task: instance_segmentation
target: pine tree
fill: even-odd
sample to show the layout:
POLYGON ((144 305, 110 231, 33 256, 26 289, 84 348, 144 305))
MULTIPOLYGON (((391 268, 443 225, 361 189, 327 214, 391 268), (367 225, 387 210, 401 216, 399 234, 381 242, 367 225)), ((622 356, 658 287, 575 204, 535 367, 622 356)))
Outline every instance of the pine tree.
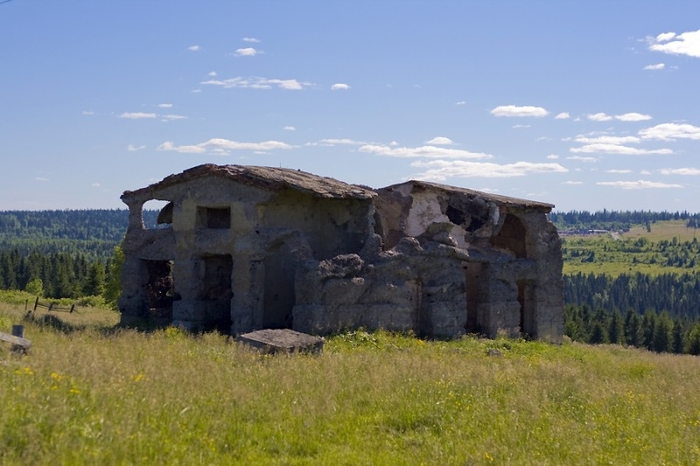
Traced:
POLYGON ((625 344, 624 325, 622 317, 617 309, 615 309, 612 314, 609 322, 608 333, 609 342, 613 344, 625 344))

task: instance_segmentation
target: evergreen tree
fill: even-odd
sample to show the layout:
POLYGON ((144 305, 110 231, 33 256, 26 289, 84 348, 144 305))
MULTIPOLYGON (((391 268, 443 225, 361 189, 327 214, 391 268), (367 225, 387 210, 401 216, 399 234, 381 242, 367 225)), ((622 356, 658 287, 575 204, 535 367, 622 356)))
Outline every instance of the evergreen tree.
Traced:
POLYGON ((684 327, 680 318, 674 320, 671 338, 671 350, 673 353, 680 354, 684 352, 685 344, 685 336, 684 327))
POLYGON ((653 341, 653 350, 660 353, 663 352, 670 352, 671 348, 671 334, 672 324, 670 319, 666 313, 663 313, 658 319, 655 327, 653 341))
POLYGON ((615 344, 625 344, 624 323, 622 317, 617 309, 615 309, 612 314, 609 321, 608 334, 608 338, 610 343, 615 344))

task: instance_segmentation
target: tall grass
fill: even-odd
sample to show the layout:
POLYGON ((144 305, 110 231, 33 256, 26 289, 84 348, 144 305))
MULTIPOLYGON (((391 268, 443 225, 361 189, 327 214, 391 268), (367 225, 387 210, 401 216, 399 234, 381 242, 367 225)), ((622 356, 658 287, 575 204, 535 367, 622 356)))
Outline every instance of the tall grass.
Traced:
MULTIPOLYGON (((192 336, 173 328, 147 333, 87 326, 77 331, 40 319, 26 322, 26 335, 34 344, 28 356, 14 355, 5 343, 0 349, 0 464, 493 464, 697 464, 700 460, 700 424, 699 359, 689 356, 661 355, 614 346, 554 345, 511 340, 484 340, 472 337, 450 342, 424 341, 409 336, 357 331, 329 338, 322 355, 261 356, 216 333, 192 336), (488 348, 498 350, 489 357, 488 348)), ((4 331, 23 314, 12 307, 0 305, 0 330, 4 331)))

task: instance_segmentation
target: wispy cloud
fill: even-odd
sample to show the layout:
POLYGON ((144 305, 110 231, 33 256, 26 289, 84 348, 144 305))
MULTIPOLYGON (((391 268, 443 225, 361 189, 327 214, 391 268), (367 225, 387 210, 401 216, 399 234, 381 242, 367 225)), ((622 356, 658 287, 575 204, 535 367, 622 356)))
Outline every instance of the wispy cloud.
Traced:
POLYGON ((311 86, 311 83, 301 82, 294 79, 272 79, 260 77, 237 77, 223 80, 210 80, 202 82, 199 84, 219 86, 225 88, 267 89, 278 88, 288 90, 301 90, 311 86))
POLYGON ((93 111, 83 111, 82 114, 85 115, 93 115, 96 113, 93 111))
POLYGON ((512 128, 516 129, 529 128, 531 127, 531 125, 523 124, 516 124, 515 126, 514 124, 512 128))
POLYGON ((48 178, 42 177, 35 177, 35 181, 44 182, 48 182, 49 180, 48 178))
POLYGON ((507 105, 505 106, 498 106, 490 111, 491 114, 498 117, 545 117, 549 112, 542 107, 530 106, 523 106, 507 105))
POLYGON ((570 160, 588 163, 594 163, 598 161, 598 158, 593 157, 581 156, 570 156, 565 159, 570 160))
POLYGON ((332 147, 338 145, 365 145, 368 143, 364 141, 359 141, 347 138, 328 138, 315 142, 309 142, 304 145, 307 146, 319 146, 332 147))
POLYGON ((171 121, 178 120, 187 119, 187 117, 182 115, 172 114, 168 114, 166 115, 162 115, 161 118, 164 121, 171 121))
POLYGON ((252 43, 258 43, 261 41, 256 38, 250 37, 246 37, 242 38, 242 41, 252 43))
POLYGON ((653 70, 651 71, 658 70, 662 70, 665 68, 665 64, 663 63, 657 63, 659 64, 648 65, 644 67, 644 70, 653 70))
POLYGON ((283 129, 286 131, 296 131, 296 128, 293 126, 285 126, 283 129))
POLYGON ((408 158, 416 158, 420 157, 427 158, 449 158, 453 159, 457 158, 484 159, 492 158, 490 154, 472 152, 464 150, 446 148, 442 147, 437 147, 428 145, 414 148, 408 147, 392 147, 384 145, 365 145, 359 148, 359 151, 376 155, 393 157, 408 158))
POLYGON ((570 118, 570 114, 567 112, 561 112, 555 116, 555 119, 568 119, 570 118))
POLYGON ((695 176, 700 175, 700 169, 696 168, 677 168, 675 169, 661 169, 659 172, 663 175, 674 175, 695 176))
POLYGON ((464 100, 460 101, 458 101, 453 104, 459 106, 466 105, 466 101, 462 101, 464 100))
POLYGON ((678 139, 683 139, 700 140, 700 128, 689 124, 663 123, 650 128, 640 130, 638 134, 644 139, 651 139, 668 141, 672 141, 678 139))
POLYGON ((142 150, 146 148, 146 146, 145 145, 135 146, 131 144, 130 143, 127 147, 127 149, 129 152, 133 152, 142 150))
POLYGON ((648 189, 656 189, 679 188, 683 188, 683 186, 679 184, 671 184, 656 182, 645 180, 639 180, 635 181, 625 181, 603 182, 597 182, 596 185, 615 187, 627 190, 648 189))
POLYGON ((673 151, 669 149, 657 149, 651 150, 635 148, 618 144, 596 143, 594 144, 589 144, 576 148, 571 148, 569 152, 576 153, 589 153, 612 154, 628 155, 669 154, 673 153, 673 151))
POLYGON ((582 185, 585 184, 581 181, 574 181, 570 180, 562 183, 562 184, 567 185, 582 185))
POLYGON ((609 136, 605 135, 601 136, 591 137, 581 135, 574 137, 574 141, 585 144, 621 144, 636 143, 640 142, 640 138, 633 136, 609 136))
POLYGON ((174 151, 182 153, 203 153, 209 151, 220 154, 225 154, 230 151, 239 150, 247 150, 261 152, 283 149, 291 149, 294 147, 281 141, 267 141, 255 143, 249 142, 241 142, 218 138, 214 138, 202 143, 191 145, 176 146, 173 142, 167 141, 158 146, 156 150, 167 151, 174 151))
POLYGON ((567 169, 556 163, 542 163, 520 162, 509 164, 501 164, 486 162, 474 162, 459 160, 434 160, 430 161, 418 161, 411 163, 412 167, 427 169, 416 175, 417 179, 432 181, 443 181, 450 178, 471 178, 475 177, 494 178, 500 178, 517 177, 541 173, 566 173, 567 169))
POLYGON ((546 158, 550 160, 556 160, 560 158, 559 155, 551 154, 552 155, 548 155, 546 158))
POLYGON ((201 50, 201 47, 198 45, 193 45, 188 47, 187 46, 187 50, 196 52, 201 50))
POLYGON ((699 30, 686 32, 679 34, 673 32, 663 33, 651 38, 648 38, 649 48, 652 51, 656 51, 669 54, 680 55, 686 55, 692 57, 700 57, 700 28, 699 30))
POLYGON ((119 118, 132 119, 153 119, 157 117, 156 113, 133 112, 125 112, 120 115, 119 114, 119 118))
POLYGON ((427 141, 426 140, 426 144, 433 145, 449 145, 454 144, 452 140, 446 137, 439 136, 427 141))
POLYGON ((606 121, 610 121, 614 118, 611 116, 606 114, 601 112, 602 113, 588 114, 587 116, 589 120, 602 122, 606 121))
POLYGON ((616 174, 627 174, 632 172, 632 170, 626 169, 608 169, 610 170, 606 170, 605 173, 616 174))
POLYGON ((645 121, 653 118, 649 115, 632 112, 631 113, 627 113, 619 115, 615 115, 614 118, 620 121, 632 122, 641 121, 645 121))
POLYGON ((350 89, 350 86, 348 84, 340 83, 336 83, 331 86, 331 90, 346 90, 350 89))
POLYGON ((241 48, 237 49, 234 53, 235 56, 254 56, 260 54, 264 53, 263 52, 255 49, 256 48, 250 47, 246 47, 248 48, 241 48))
POLYGON ((173 106, 173 104, 171 103, 162 103, 157 105, 159 106, 157 107, 162 108, 172 108, 173 106))

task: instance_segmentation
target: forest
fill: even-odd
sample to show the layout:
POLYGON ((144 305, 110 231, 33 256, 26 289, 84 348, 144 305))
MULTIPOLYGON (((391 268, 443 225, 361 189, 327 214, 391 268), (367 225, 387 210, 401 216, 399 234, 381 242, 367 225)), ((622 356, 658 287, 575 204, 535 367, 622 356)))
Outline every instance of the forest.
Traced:
MULTIPOLYGON (((608 342, 648 348, 654 351, 700 354, 700 242, 695 238, 682 240, 674 232, 654 241, 646 237, 567 237, 563 239, 565 323, 565 334, 573 340, 590 343, 608 342)), ((28 291, 34 295, 54 299, 93 296, 102 297, 105 303, 114 305, 120 291, 119 272, 123 256, 119 247, 128 223, 128 210, 65 210, 61 211, 0 211, 0 289, 28 291)), ((694 232, 700 215, 686 212, 603 211, 594 213, 573 211, 551 214, 551 219, 560 230, 575 229, 620 230, 642 225, 641 231, 663 232, 659 225, 682 222, 682 227, 694 232)), ((155 226, 158 211, 144 210, 144 222, 149 226, 155 226)))

